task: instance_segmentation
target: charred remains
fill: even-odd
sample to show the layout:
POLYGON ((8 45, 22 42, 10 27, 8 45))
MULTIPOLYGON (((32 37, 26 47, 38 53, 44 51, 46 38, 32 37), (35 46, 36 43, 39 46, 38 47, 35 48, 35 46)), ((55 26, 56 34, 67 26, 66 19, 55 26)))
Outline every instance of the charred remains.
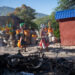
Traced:
MULTIPOLYGON (((6 72, 8 72, 13 73, 13 71, 15 75, 18 75, 15 73, 26 72, 33 73, 37 75, 39 74, 40 75, 45 75, 43 74, 50 75, 45 73, 48 73, 53 72, 53 75, 55 74, 58 75, 74 75, 75 74, 74 70, 75 70, 74 66, 74 62, 71 62, 64 58, 55 59, 51 59, 45 56, 44 54, 36 52, 36 53, 31 54, 28 56, 23 56, 19 51, 17 54, 13 55, 8 54, 0 55, 0 75, 4 75, 4 74, 7 75, 8 75, 8 73, 6 74, 6 72)), ((9 75, 13 75, 11 74, 9 74, 9 75)))

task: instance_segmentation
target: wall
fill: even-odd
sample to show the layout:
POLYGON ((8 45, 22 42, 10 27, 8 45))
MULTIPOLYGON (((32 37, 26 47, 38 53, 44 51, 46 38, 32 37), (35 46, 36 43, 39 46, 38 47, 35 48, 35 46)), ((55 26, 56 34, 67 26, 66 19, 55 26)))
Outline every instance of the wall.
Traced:
POLYGON ((65 21, 61 21, 59 22, 60 32, 61 45, 66 46, 75 46, 75 20, 69 20, 65 21))

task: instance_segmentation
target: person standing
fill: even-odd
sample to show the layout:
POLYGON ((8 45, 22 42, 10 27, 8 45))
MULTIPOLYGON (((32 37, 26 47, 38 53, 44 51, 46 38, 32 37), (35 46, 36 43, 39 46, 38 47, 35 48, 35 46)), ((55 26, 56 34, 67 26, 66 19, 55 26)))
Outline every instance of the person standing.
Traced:
POLYGON ((20 34, 21 30, 20 29, 16 29, 16 40, 19 40, 20 38, 20 34))
POLYGON ((25 40, 29 46, 30 43, 30 32, 29 28, 26 27, 26 25, 24 25, 24 32, 25 40))
POLYGON ((36 45, 36 41, 37 35, 35 31, 35 29, 32 34, 31 44, 34 45, 36 45))
POLYGON ((41 46, 40 50, 45 49, 48 51, 49 42, 48 41, 46 38, 47 36, 47 34, 45 30, 45 29, 44 25, 41 29, 40 35, 41 37, 40 44, 40 48, 41 46))
POLYGON ((48 32, 49 42, 52 42, 53 30, 51 27, 51 24, 48 28, 48 32))

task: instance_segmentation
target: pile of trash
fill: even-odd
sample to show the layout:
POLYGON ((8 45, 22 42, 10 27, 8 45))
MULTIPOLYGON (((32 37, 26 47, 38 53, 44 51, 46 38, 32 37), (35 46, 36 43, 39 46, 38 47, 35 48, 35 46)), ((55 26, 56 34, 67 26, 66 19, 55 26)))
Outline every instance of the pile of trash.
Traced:
POLYGON ((36 52, 36 53, 31 54, 27 56, 23 56, 20 52, 20 50, 17 54, 13 55, 8 54, 0 55, 0 75, 49 75, 50 72, 53 72, 53 75, 55 74, 56 75, 75 75, 75 73, 74 70, 75 72, 74 62, 68 61, 67 59, 63 58, 54 59, 46 57, 43 53, 36 52))

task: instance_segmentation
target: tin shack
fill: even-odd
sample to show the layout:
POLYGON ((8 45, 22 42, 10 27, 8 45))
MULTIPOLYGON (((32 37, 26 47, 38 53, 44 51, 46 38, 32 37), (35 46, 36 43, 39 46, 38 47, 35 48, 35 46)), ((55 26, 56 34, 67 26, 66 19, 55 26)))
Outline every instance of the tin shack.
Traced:
POLYGON ((61 41, 61 45, 66 46, 75 46, 75 9, 69 9, 71 10, 58 11, 56 13, 55 17, 56 19, 59 23, 60 37, 61 41))

